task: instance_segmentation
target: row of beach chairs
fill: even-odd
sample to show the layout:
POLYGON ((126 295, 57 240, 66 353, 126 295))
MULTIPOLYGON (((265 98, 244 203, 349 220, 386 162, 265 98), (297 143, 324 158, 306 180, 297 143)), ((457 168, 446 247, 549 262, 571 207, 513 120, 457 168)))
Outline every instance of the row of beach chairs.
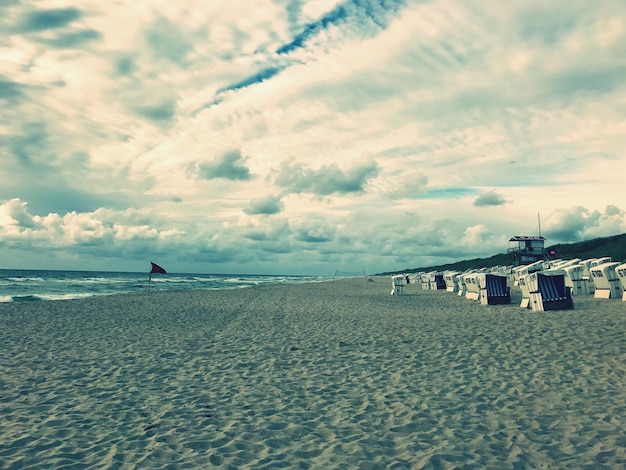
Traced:
POLYGON ((405 274, 392 276, 392 295, 402 295, 406 284, 420 284, 423 290, 445 290, 472 300, 478 300, 484 305, 506 304, 511 303, 510 285, 519 286, 522 296, 520 307, 536 311, 574 309, 573 297, 583 295, 593 295, 597 298, 608 299, 620 298, 626 302, 626 263, 612 262, 610 257, 582 260, 578 259, 543 261, 516 267, 505 266, 461 272, 451 271, 405 274))
MULTIPOLYGON (((582 260, 578 259, 568 260, 557 260, 546 262, 539 266, 531 267, 532 272, 538 271, 563 270, 565 278, 565 285, 570 288, 573 296, 586 295, 592 295, 596 298, 607 299, 613 299, 620 298, 626 302, 626 263, 612 262, 610 256, 592 259, 582 260)), ((514 278, 521 279, 521 276, 517 275, 514 267, 513 272, 514 278)))

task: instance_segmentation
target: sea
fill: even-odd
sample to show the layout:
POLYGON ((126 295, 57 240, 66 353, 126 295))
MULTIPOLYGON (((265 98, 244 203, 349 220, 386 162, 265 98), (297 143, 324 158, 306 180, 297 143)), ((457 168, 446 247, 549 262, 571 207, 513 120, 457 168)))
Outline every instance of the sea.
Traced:
POLYGON ((148 289, 163 290, 234 289, 266 284, 280 284, 329 281, 333 276, 248 275, 169 273, 165 275, 144 273, 46 270, 14 270, 0 269, 0 302, 52 301, 74 299, 93 296, 134 292, 148 289))

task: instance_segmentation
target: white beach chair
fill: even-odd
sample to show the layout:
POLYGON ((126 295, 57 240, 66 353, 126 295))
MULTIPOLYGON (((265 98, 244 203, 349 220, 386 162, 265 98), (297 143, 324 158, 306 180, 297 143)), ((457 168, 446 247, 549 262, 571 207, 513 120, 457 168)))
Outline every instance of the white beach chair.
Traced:
POLYGON ((403 291, 406 280, 406 276, 404 275, 395 275, 393 276, 392 277, 392 286, 391 295, 403 295, 403 291))
POLYGON ((594 298, 610 299, 617 298, 621 298, 623 294, 622 284, 615 268, 621 264, 617 262, 606 262, 594 266, 590 268, 590 276, 595 286, 594 298))
POLYGON ((520 304, 520 308, 530 308, 530 292, 528 282, 529 274, 519 277, 518 282, 521 291, 522 297, 520 304))
POLYGON ((518 285, 520 278, 534 272, 539 271, 543 269, 543 261, 537 261, 527 265, 518 266, 512 269, 512 273, 514 281, 514 285, 518 285))
POLYGON ((591 293, 589 285, 589 279, 583 277, 584 269, 583 264, 574 264, 570 265, 567 265, 561 268, 565 274, 565 282, 566 286, 571 288, 571 293, 573 296, 588 295, 591 293))
POLYGON ((466 281, 466 277, 470 274, 476 271, 470 270, 457 275, 456 282, 457 280, 457 295, 460 296, 465 296, 467 292, 466 281))
POLYGON ((457 278, 459 274, 458 272, 454 271, 448 271, 444 273, 444 279, 446 286, 446 291, 449 292, 453 292, 453 293, 458 291, 457 282, 457 278))
POLYGON ((480 289, 478 284, 477 277, 483 273, 472 273, 465 276, 466 292, 465 298, 472 300, 479 300, 480 296, 480 289))

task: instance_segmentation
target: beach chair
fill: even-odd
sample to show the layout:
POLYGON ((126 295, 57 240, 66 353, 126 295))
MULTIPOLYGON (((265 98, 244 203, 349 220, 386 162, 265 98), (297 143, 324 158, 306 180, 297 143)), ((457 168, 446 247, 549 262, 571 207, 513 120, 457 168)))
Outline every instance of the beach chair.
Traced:
POLYGON ((529 274, 526 280, 528 287, 531 301, 530 304, 532 311, 563 310, 573 309, 574 307, 570 289, 565 286, 565 275, 563 270, 549 270, 547 271, 540 271, 529 274))
POLYGON ((595 286, 594 298, 610 299, 617 298, 621 298, 623 294, 622 284, 615 268, 621 264, 617 262, 606 262, 594 266, 590 268, 590 276, 595 286))
POLYGON ((472 273, 465 276, 465 282, 467 291, 465 297, 466 299, 475 300, 479 300, 480 296, 480 289, 477 281, 477 277, 483 273, 472 273))
POLYGON ((391 295, 403 295, 403 291, 404 285, 406 281, 406 276, 404 275, 396 275, 392 276, 392 286, 391 295))
POLYGON ((520 304, 520 308, 530 308, 530 292, 528 284, 528 279, 529 275, 528 274, 518 278, 518 285, 521 291, 522 297, 520 304))
POLYGON ((527 265, 518 266, 512 269, 512 273, 514 281, 514 285, 519 285, 519 279, 522 277, 534 272, 539 271, 543 269, 543 261, 537 261, 527 265))
POLYGON ((615 268, 615 271, 618 276, 619 279, 622 286, 622 301, 626 301, 626 263, 620 265, 615 268))
POLYGON ((599 258, 592 258, 583 260, 579 263, 582 264, 584 268, 583 274, 583 278, 588 280, 589 284, 589 290, 590 294, 595 294, 595 283, 590 273, 590 269, 604 263, 611 262, 611 257, 601 257, 599 258))
POLYGON ((430 272, 429 275, 429 288, 432 290, 446 290, 446 284, 444 278, 444 272, 430 272))
POLYGON ((458 272, 454 271, 449 271, 444 273, 444 279, 446 286, 446 291, 449 292, 453 292, 453 293, 458 291, 457 282, 457 278, 459 274, 458 272))
POLYGON ((582 264, 570 264, 572 265, 567 265, 561 268, 565 274, 565 285, 571 289, 572 296, 589 295, 592 293, 589 284, 589 279, 584 277, 584 268, 582 264))
POLYGON ((436 289, 439 290, 446 290, 447 286, 444 277, 444 273, 442 272, 437 272, 435 276, 435 281, 436 289))
POLYGON ((612 258, 609 256, 605 256, 607 257, 602 257, 591 260, 590 267, 591 268, 604 264, 612 262, 612 258))
POLYGON ((466 293, 467 293, 466 280, 466 276, 467 276, 475 271, 471 270, 465 272, 458 275, 456 279, 457 283, 457 295, 460 296, 465 297, 466 293))
POLYGON ((484 273, 476 276, 477 283, 479 287, 479 297, 482 305, 486 305, 507 304, 511 303, 510 287, 508 285, 508 276, 505 274, 484 273))

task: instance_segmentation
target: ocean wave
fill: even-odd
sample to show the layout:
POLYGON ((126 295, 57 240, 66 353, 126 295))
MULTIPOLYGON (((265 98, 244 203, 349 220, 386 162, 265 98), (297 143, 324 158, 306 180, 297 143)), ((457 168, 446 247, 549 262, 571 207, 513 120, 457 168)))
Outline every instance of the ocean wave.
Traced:
POLYGON ((44 279, 40 277, 24 277, 18 276, 16 277, 9 277, 5 278, 6 280, 14 282, 44 282, 44 279))
POLYGON ((85 298, 94 296, 96 294, 88 293, 67 293, 65 294, 41 294, 37 296, 44 300, 69 300, 85 298))
POLYGON ((69 293, 65 294, 30 294, 22 295, 4 296, 0 296, 0 303, 15 302, 25 302, 57 300, 70 300, 84 298, 93 296, 93 294, 81 293, 69 293))
POLYGON ((12 302, 24 302, 37 301, 41 301, 43 300, 40 296, 36 295, 16 295, 12 296, 9 296, 7 301, 12 302))

